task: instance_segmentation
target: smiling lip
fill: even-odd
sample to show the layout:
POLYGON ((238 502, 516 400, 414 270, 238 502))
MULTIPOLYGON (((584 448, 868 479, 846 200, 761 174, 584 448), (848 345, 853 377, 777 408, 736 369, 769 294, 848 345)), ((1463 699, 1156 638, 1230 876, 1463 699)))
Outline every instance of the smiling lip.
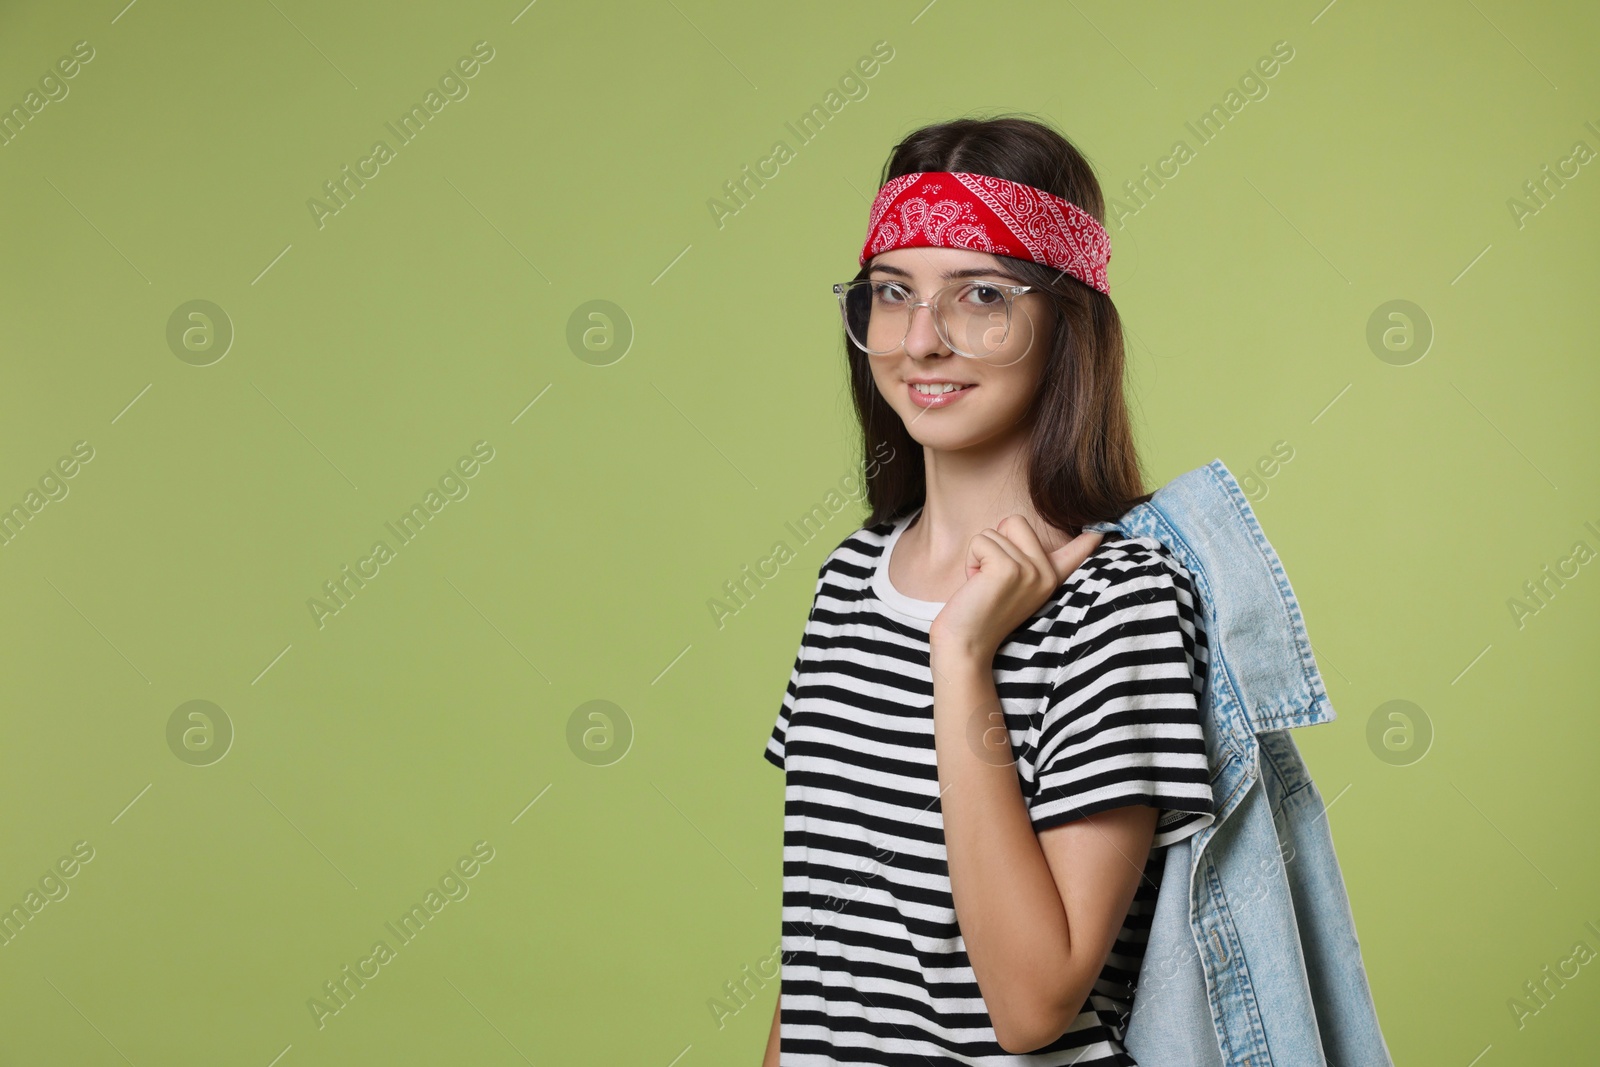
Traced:
POLYGON ((941 408, 950 405, 977 387, 974 383, 960 383, 945 379, 924 378, 920 379, 908 379, 907 384, 908 392, 913 402, 923 408, 941 408), (963 388, 940 394, 931 395, 920 392, 914 387, 918 384, 953 384, 963 386, 963 388))

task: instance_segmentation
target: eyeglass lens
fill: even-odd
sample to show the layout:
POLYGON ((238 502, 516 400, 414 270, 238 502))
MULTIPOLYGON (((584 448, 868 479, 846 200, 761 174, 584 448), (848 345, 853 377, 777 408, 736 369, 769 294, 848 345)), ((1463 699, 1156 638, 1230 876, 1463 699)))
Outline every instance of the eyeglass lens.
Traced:
MULTIPOLYGON (((995 353, 1009 339, 1011 318, 1010 293, 980 279, 964 280, 944 287, 930 300, 937 332, 953 352, 969 358, 984 358, 995 353)), ((872 279, 860 279, 846 286, 844 305, 846 326, 856 344, 874 356, 898 350, 906 339, 916 302, 908 289, 896 283, 872 279)))

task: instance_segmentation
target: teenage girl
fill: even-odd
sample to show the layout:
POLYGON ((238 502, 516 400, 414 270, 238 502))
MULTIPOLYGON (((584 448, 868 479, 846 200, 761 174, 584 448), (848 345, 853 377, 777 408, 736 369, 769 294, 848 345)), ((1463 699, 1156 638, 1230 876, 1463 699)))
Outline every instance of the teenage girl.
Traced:
POLYGON ((870 517, 824 560, 797 657, 765 757, 785 771, 781 991, 764 1060, 766 1067, 832 1064, 1134 1064, 1121 1043, 1162 868, 1160 850, 1209 824, 1213 810, 1197 699, 1205 682, 1206 642, 1189 573, 1154 540, 1083 531, 1145 500, 1123 391, 1124 341, 1104 273, 1109 254, 1101 190, 1086 159, 1052 128, 1023 118, 952 121, 916 130, 891 153, 854 280, 837 286, 864 454, 893 456, 869 480, 870 517))

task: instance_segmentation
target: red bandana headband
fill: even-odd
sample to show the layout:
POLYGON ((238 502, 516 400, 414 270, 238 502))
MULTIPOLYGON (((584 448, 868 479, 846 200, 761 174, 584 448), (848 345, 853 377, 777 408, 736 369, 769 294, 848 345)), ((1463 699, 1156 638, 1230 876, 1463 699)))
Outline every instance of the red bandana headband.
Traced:
POLYGON ((892 179, 880 189, 870 211, 868 233, 858 262, 862 265, 877 253, 904 247, 941 247, 971 249, 1040 263, 1064 271, 1109 296, 1106 270, 1111 251, 1108 234, 1092 215, 1064 199, 1034 187, 1004 179, 967 172, 915 172, 892 179))

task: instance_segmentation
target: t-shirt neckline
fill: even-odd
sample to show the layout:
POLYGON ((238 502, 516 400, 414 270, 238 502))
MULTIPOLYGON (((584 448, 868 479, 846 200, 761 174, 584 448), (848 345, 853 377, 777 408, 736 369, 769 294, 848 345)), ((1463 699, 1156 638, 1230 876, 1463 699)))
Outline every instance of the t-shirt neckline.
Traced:
POLYGON ((929 623, 936 618, 946 602, 925 601, 906 596, 892 585, 889 575, 889 563, 895 546, 903 532, 924 509, 919 507, 914 511, 898 520, 885 542, 874 570, 871 582, 873 592, 888 608, 901 615, 918 622, 929 623))

